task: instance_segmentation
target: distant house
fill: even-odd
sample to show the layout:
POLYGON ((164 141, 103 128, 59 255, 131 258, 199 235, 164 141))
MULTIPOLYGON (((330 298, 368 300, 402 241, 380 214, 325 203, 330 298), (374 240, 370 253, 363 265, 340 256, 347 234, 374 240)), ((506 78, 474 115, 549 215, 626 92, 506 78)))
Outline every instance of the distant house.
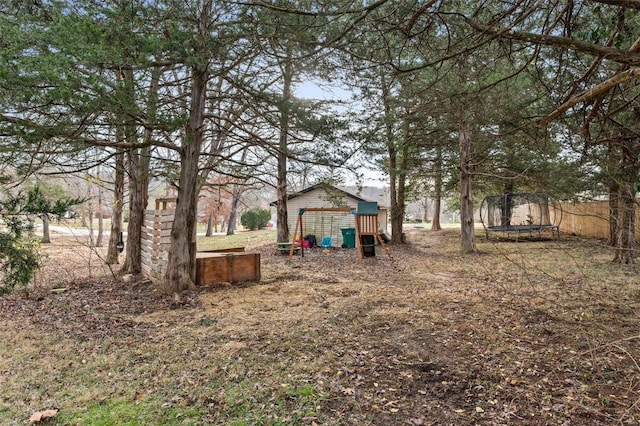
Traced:
MULTIPOLYGON (((355 228, 355 219, 354 214, 360 201, 377 201, 363 198, 336 187, 326 184, 317 184, 288 196, 287 207, 289 231, 292 238, 301 208, 302 209, 346 207, 352 210, 347 212, 323 211, 315 212, 305 212, 302 216, 303 235, 314 235, 319 243, 323 237, 332 237, 332 246, 342 246, 342 229, 355 228)), ((378 216, 381 229, 386 230, 387 226, 388 207, 379 205, 378 216)), ((277 201, 273 201, 270 206, 277 207, 277 201)))

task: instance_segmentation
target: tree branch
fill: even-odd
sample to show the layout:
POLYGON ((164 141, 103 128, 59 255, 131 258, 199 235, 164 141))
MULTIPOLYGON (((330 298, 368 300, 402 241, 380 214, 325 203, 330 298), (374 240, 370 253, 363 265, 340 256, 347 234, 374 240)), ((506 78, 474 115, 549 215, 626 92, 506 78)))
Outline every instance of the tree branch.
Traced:
POLYGON ((639 9, 640 11, 640 0, 591 0, 598 3, 600 3, 605 4, 622 7, 622 8, 639 9))
POLYGON ((618 85, 628 81, 640 78, 640 67, 635 67, 616 74, 609 79, 586 91, 582 94, 569 100, 560 106, 548 116, 538 122, 538 125, 544 126, 558 117, 572 107, 579 103, 585 102, 606 92, 618 85))
POLYGON ((612 47, 599 45, 578 40, 571 38, 538 34, 516 31, 511 31, 507 29, 495 29, 480 23, 473 19, 464 17, 465 21, 473 28, 486 34, 499 37, 527 42, 577 51, 598 57, 629 66, 640 66, 640 53, 633 50, 625 51, 612 47))

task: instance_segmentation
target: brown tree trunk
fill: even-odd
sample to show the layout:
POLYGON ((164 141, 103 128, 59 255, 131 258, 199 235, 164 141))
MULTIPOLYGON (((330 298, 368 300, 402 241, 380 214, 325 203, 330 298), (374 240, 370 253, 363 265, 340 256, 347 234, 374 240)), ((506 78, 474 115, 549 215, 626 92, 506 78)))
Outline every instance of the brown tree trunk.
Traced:
POLYGON ((93 202, 91 201, 90 200, 89 204, 88 223, 89 227, 90 247, 95 247, 94 223, 94 215, 93 202))
POLYGON ((207 237, 211 237, 213 234, 213 212, 210 212, 209 216, 208 217, 207 226, 205 236, 207 237))
POLYGON ((621 153, 620 166, 618 170, 619 183, 618 200, 618 215, 616 239, 616 250, 614 259, 614 263, 631 264, 635 262, 635 212, 637 205, 635 197, 636 190, 635 186, 638 179, 638 174, 640 167, 638 159, 640 147, 635 138, 626 138, 621 141, 621 153))
POLYGON ((402 243, 404 212, 400 202, 399 186, 400 186, 398 171, 398 156, 397 147, 394 139, 392 109, 390 103, 390 93, 384 70, 380 69, 380 85, 382 92, 382 99, 384 112, 385 142, 387 149, 390 198, 391 243, 398 244, 402 243))
POLYGON ((617 246, 618 227, 619 213, 619 209, 618 205, 620 200, 619 201, 620 188, 619 184, 615 180, 611 178, 609 188, 609 237, 607 241, 607 245, 613 247, 617 246))
POLYGON ((42 216, 43 226, 43 236, 41 242, 44 243, 51 243, 50 234, 50 221, 49 217, 46 214, 42 216))
POLYGON ((276 208, 277 216, 277 242, 288 242, 290 238, 288 219, 287 204, 288 193, 287 192, 287 170, 288 148, 288 137, 290 114, 290 103, 292 95, 293 67, 291 61, 286 61, 283 66, 283 96, 282 105, 280 109, 280 126, 279 145, 277 162, 278 164, 276 190, 277 204, 276 208))
MULTIPOLYGON (((180 173, 178 183, 178 192, 174 220, 170 237, 171 241, 167 268, 164 280, 161 284, 161 291, 166 294, 170 294, 195 288, 196 253, 197 197, 200 189, 199 174, 199 166, 200 154, 204 138, 204 121, 205 117, 207 86, 209 75, 208 62, 204 61, 193 66, 191 79, 192 81, 189 110, 189 119, 184 132, 184 143, 180 151, 180 173)), ((209 9, 211 4, 207 2, 202 2, 198 26, 198 33, 202 34, 206 31, 210 13, 209 9)))
POLYGON ((103 204, 103 196, 104 198, 103 190, 104 190, 100 176, 100 172, 99 167, 96 174, 96 178, 98 187, 98 197, 97 201, 98 205, 97 210, 99 215, 98 218, 98 232, 95 247, 102 247, 103 242, 104 230, 103 204))
POLYGON ((503 191, 504 196, 502 197, 501 204, 501 226, 507 228, 512 225, 511 221, 512 217, 513 199, 513 194, 514 188, 513 181, 508 178, 504 186, 503 191))
MULTIPOLYGON (((171 294, 195 288, 195 259, 196 253, 195 226, 197 218, 198 170, 198 163, 202 137, 202 129, 197 124, 199 118, 196 109, 195 113, 190 113, 191 117, 185 136, 186 142, 181 153, 181 165, 178 186, 178 194, 175 212, 175 216, 170 236, 171 241, 167 269, 164 281, 161 285, 161 289, 164 294, 171 294)), ((194 93, 200 90, 204 92, 204 88, 198 80, 204 76, 196 77, 194 72, 194 86, 199 85, 198 89, 194 89, 193 96, 197 98, 192 100, 192 107, 198 107, 196 100, 200 98, 200 93, 194 93)))
POLYGON ((82 206, 81 219, 81 227, 86 228, 87 226, 86 216, 87 208, 87 203, 84 203, 82 206))
MULTIPOLYGON (((405 242, 403 231, 403 224, 406 211, 406 181, 408 166, 409 150, 409 125, 408 120, 404 120, 404 130, 402 138, 402 144, 399 157, 396 163, 397 167, 396 174, 397 179, 396 180, 397 185, 395 206, 394 210, 396 211, 395 217, 397 222, 395 227, 396 231, 392 236, 392 242, 395 244, 404 244, 405 242)), ((394 228, 392 223, 392 230, 394 228)))
POLYGON ((473 214, 474 208, 472 194, 472 178, 471 155, 471 146, 468 125, 464 122, 460 124, 459 134, 460 154, 460 207, 461 229, 461 249, 462 253, 473 253, 477 252, 475 240, 475 232, 473 214))
POLYGON ((618 205, 618 225, 616 243, 617 241, 614 262, 624 264, 631 264, 635 262, 635 235, 634 237, 636 203, 634 195, 634 183, 626 183, 621 186, 618 205))
POLYGON ((434 166, 435 166, 434 189, 434 210, 431 227, 432 232, 442 230, 440 221, 441 215, 441 209, 442 189, 443 181, 442 170, 443 166, 442 153, 442 147, 437 145, 436 152, 436 156, 434 166))
POLYGON ((145 166, 147 163, 148 154, 144 148, 140 150, 133 150, 128 153, 129 177, 129 214, 127 226, 127 239, 125 261, 122 268, 123 272, 136 275, 140 274, 142 269, 142 253, 141 249, 142 229, 144 218, 144 213, 148 200, 148 170, 145 166))
POLYGON ((609 203, 609 236, 607 242, 606 242, 608 246, 615 247, 617 243, 618 229, 618 207, 620 188, 616 172, 618 169, 619 161, 614 161, 616 154, 615 143, 609 143, 607 148, 608 168, 608 181, 609 203))
MULTIPOLYGON (((142 272, 142 232, 145 210, 147 206, 150 177, 151 142, 153 135, 152 125, 155 120, 155 114, 157 106, 157 95, 159 88, 160 68, 153 68, 149 96, 147 103, 147 110, 148 120, 150 124, 145 127, 143 139, 143 147, 129 151, 128 155, 129 171, 129 219, 127 227, 127 238, 125 262, 122 268, 123 272, 138 275, 142 272)), ((134 145, 137 139, 135 122, 129 118, 125 126, 125 138, 130 144, 134 145)), ((133 84, 133 72, 124 70, 125 92, 133 99, 133 87, 127 86, 133 84)))
POLYGON ((124 153, 119 149, 115 156, 114 198, 110 231, 110 235, 108 243, 108 250, 106 258, 106 264, 119 264, 118 255, 119 257, 118 244, 120 240, 120 234, 122 231, 122 218, 124 198, 124 153))
POLYGON ((390 203, 391 240, 392 244, 399 244, 402 242, 403 222, 403 216, 398 201, 398 177, 396 173, 397 167, 397 154, 394 148, 389 147, 388 149, 389 161, 388 159, 389 173, 390 203))
POLYGON ((239 185, 235 184, 233 189, 232 196, 230 211, 229 215, 226 235, 234 235, 237 218, 237 212, 239 201, 240 192, 239 185))
MULTIPOLYGON (((236 182, 233 186, 231 203, 226 235, 234 235, 237 218, 237 212, 240 199, 240 196, 242 192, 242 186, 236 182)), ((243 150, 240 162, 242 165, 246 161, 247 149, 243 150)))

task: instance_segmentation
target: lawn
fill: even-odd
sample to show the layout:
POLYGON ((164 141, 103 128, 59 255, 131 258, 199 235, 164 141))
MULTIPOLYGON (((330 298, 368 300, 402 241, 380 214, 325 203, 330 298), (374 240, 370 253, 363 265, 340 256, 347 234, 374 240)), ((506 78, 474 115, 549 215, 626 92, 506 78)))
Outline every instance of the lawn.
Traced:
POLYGON ((237 231, 233 236, 228 236, 198 237, 197 242, 198 250, 206 250, 223 249, 237 247, 253 247, 271 244, 275 244, 277 238, 275 228, 266 228, 258 231, 237 231))
POLYGON ((261 254, 262 279, 259 283, 224 284, 187 295, 184 303, 160 296, 151 282, 121 283, 99 263, 100 251, 91 250, 76 240, 59 237, 47 248, 48 261, 28 299, 15 294, 0 301, 0 425, 26 424, 33 413, 50 409, 58 410, 47 424, 74 425, 198 425, 209 424, 232 425, 635 425, 640 419, 640 280, 636 266, 611 265, 612 252, 599 242, 563 236, 558 240, 529 242, 486 241, 478 238, 479 254, 460 256, 456 229, 434 232, 420 227, 407 230, 408 246, 392 246, 392 260, 381 250, 358 265, 353 249, 310 250, 292 260, 274 253, 274 234, 266 245, 259 234, 244 234, 242 241, 215 240, 215 244, 244 245, 261 254))

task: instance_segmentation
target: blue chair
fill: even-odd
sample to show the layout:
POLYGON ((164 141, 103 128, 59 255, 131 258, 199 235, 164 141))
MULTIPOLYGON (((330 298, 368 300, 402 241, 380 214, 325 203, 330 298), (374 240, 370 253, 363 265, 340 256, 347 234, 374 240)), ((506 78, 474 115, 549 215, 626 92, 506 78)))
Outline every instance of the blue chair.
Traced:
POLYGON ((332 243, 332 238, 329 236, 325 236, 327 237, 323 237, 321 241, 321 247, 325 248, 330 247, 331 247, 332 243))

